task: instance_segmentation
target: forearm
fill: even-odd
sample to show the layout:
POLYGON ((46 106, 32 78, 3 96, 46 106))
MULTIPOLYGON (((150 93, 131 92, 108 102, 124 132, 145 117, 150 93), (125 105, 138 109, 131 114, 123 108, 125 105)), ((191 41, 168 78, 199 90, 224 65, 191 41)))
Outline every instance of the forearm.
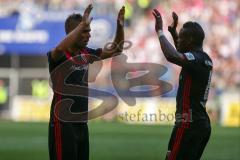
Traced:
POLYGON ((173 29, 169 28, 169 31, 172 37, 174 42, 175 48, 177 48, 178 34, 176 30, 171 30, 173 29))
POLYGON ((116 53, 122 54, 120 53, 123 51, 123 47, 124 43, 123 44, 125 34, 124 36, 124 27, 119 25, 118 24, 116 31, 115 39, 114 40, 114 44, 117 44, 118 47, 117 48, 116 53))
POLYGON ((174 42, 175 47, 177 50, 177 45, 178 41, 177 43, 178 39, 178 34, 176 30, 175 33, 171 34, 174 42))
POLYGON ((177 52, 177 51, 167 39, 164 35, 161 35, 159 38, 160 45, 164 55, 168 61, 175 63, 175 62, 180 61, 178 60, 182 58, 181 54, 177 52))
POLYGON ((113 45, 109 48, 104 48, 103 52, 101 56, 101 59, 104 59, 119 55, 120 54, 122 53, 123 49, 124 42, 123 44, 124 38, 124 27, 120 25, 117 25, 117 27, 115 37, 113 43, 113 45))

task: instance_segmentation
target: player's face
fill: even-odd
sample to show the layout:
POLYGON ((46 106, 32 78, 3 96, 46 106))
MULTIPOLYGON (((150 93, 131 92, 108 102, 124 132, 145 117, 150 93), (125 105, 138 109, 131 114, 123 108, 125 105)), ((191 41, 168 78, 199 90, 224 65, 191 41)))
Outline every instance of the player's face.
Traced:
MULTIPOLYGON (((76 47, 79 48, 85 48, 87 45, 91 36, 91 33, 90 35, 91 30, 90 25, 88 27, 84 28, 83 33, 81 35, 80 41, 76 43, 76 47)), ((77 27, 78 26, 80 22, 78 21, 75 23, 73 23, 73 27, 72 27, 73 29, 77 27)))
POLYGON ((81 35, 81 39, 78 43, 77 46, 78 44, 79 48, 85 48, 87 45, 91 36, 90 31, 91 33, 91 29, 89 25, 88 27, 84 29, 82 34, 81 35))
POLYGON ((188 31, 189 30, 185 29, 182 28, 179 33, 179 36, 177 46, 178 51, 182 53, 188 52, 190 50, 191 46, 190 47, 191 41, 191 37, 189 37, 188 31))

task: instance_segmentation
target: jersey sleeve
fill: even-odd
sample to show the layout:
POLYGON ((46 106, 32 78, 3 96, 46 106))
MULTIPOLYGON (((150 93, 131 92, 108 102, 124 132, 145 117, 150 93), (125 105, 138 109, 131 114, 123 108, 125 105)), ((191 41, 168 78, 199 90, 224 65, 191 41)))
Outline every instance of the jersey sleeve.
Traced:
POLYGON ((64 56, 61 58, 56 62, 52 59, 51 55, 51 51, 47 52, 47 55, 49 67, 49 69, 50 73, 53 69, 54 71, 54 67, 55 68, 63 62, 64 62, 65 58, 64 60, 64 56))
POLYGON ((185 59, 183 64, 183 68, 184 67, 190 70, 195 71, 203 71, 207 69, 209 69, 213 66, 212 65, 211 61, 208 60, 204 58, 204 55, 200 53, 192 52, 186 52, 188 53, 183 53, 184 59, 185 59))
POLYGON ((56 65, 53 60, 51 56, 51 51, 50 51, 48 52, 47 53, 48 62, 49 68, 50 73, 56 66, 56 65))

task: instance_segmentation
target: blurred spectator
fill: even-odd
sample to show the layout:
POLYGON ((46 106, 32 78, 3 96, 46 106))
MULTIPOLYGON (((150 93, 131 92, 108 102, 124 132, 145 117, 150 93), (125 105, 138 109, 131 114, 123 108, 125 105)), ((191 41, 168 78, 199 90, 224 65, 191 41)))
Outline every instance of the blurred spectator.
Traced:
POLYGON ((1 110, 5 109, 5 106, 8 100, 8 95, 7 86, 6 88, 5 84, 3 80, 0 80, 0 113, 1 111, 1 110))

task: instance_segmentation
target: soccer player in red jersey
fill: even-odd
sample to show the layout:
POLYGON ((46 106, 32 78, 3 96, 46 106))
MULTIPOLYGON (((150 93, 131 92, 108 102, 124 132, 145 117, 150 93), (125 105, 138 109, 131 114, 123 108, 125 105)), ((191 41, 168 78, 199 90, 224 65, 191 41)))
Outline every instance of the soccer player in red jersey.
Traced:
POLYGON ((168 146, 168 152, 166 156, 166 160, 199 160, 210 137, 211 131, 210 120, 206 110, 206 105, 211 79, 213 65, 210 57, 203 50, 203 42, 205 35, 201 26, 196 22, 192 22, 190 21, 185 23, 178 34, 176 30, 178 17, 174 12, 173 15, 174 22, 168 29, 173 37, 175 45, 177 49, 176 50, 166 38, 163 32, 163 24, 161 15, 157 9, 153 9, 153 14, 156 20, 155 29, 158 35, 161 48, 165 57, 168 61, 181 67, 181 72, 179 76, 179 85, 176 100, 177 101, 175 123, 168 146))
POLYGON ((73 114, 78 113, 84 113, 88 112, 88 91, 86 88, 84 95, 86 96, 72 95, 67 95, 63 92, 59 91, 59 88, 63 88, 65 84, 84 87, 88 86, 83 79, 87 80, 88 64, 98 60, 105 59, 122 53, 124 37, 124 21, 125 7, 121 8, 118 14, 116 34, 115 38, 113 42, 114 45, 104 48, 94 49, 87 47, 88 42, 91 36, 90 33, 91 29, 90 25, 92 18, 90 18, 90 14, 93 7, 91 4, 85 9, 83 16, 79 14, 72 14, 66 19, 65 24, 66 37, 54 48, 48 53, 49 71, 51 75, 58 69, 60 68, 60 76, 61 76, 61 68, 64 73, 64 65, 66 61, 73 60, 78 55, 77 62, 72 66, 74 70, 70 75, 63 75, 66 77, 53 77, 51 76, 54 94, 51 106, 49 128, 49 152, 50 160, 89 160, 89 137, 87 119, 84 121, 67 121, 58 118, 62 108, 58 108, 63 100, 70 99, 74 101, 69 111, 73 114))

